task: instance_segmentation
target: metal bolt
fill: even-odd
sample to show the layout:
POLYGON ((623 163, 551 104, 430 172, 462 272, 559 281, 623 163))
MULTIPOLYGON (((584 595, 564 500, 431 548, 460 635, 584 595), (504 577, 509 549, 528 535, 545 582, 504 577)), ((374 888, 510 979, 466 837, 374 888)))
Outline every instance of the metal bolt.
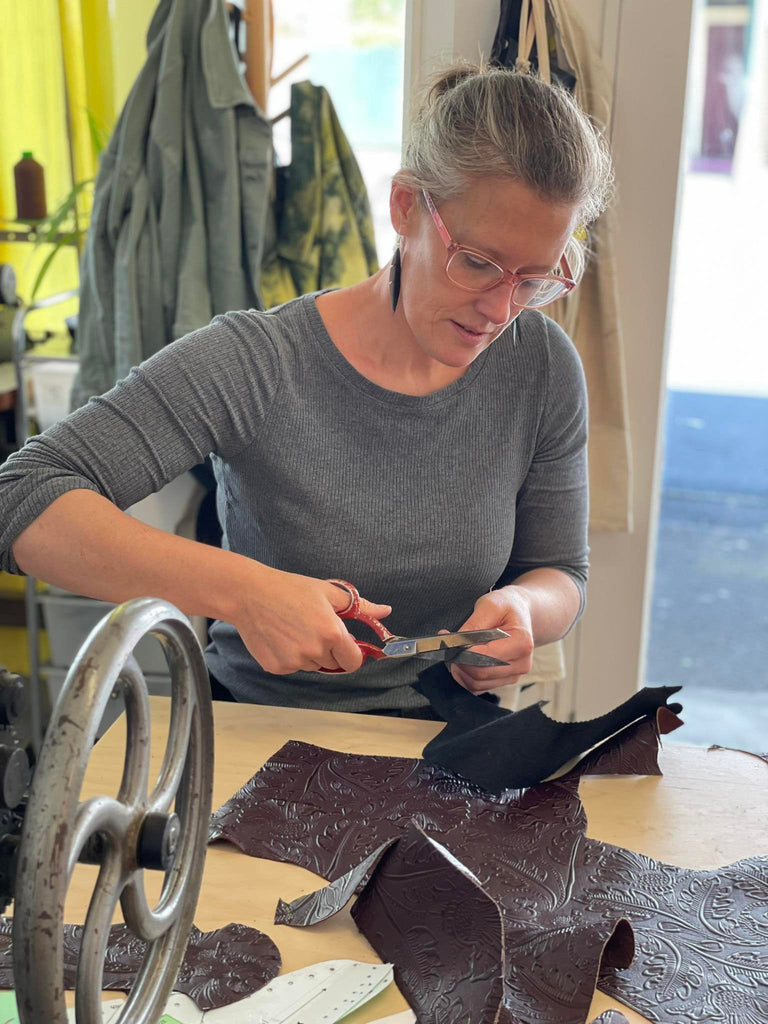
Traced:
POLYGON ((146 815, 140 831, 137 847, 137 862, 139 867, 155 870, 167 871, 172 867, 177 851, 180 833, 180 820, 174 812, 168 815, 153 812, 146 815))

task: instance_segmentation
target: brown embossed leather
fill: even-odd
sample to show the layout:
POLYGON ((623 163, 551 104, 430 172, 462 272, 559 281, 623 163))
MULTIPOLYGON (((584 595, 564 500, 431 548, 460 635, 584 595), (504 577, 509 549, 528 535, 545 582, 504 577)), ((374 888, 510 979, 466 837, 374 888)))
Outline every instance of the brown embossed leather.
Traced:
MULTIPOLYGON (((289 741, 229 800, 213 814, 209 839, 227 839, 249 855, 296 863, 326 878, 335 878, 357 865, 381 844, 403 833, 411 820, 436 837, 470 821, 472 808, 504 814, 508 807, 518 808, 519 799, 533 800, 512 790, 500 798, 489 797, 479 787, 460 779, 453 773, 416 759, 344 754, 297 741, 289 741)), ((580 813, 579 825, 585 824, 573 782, 555 786, 555 792, 562 795, 562 812, 580 813)))
POLYGON ((768 1019, 768 858, 753 857, 713 871, 683 869, 616 847, 591 841, 597 865, 591 875, 592 892, 586 898, 621 906, 635 933, 636 957, 626 970, 603 969, 598 987, 659 1024, 680 1020, 688 1024, 764 1024, 768 1019))
MULTIPOLYGON (((226 838, 251 855, 291 861, 330 879, 340 878, 388 841, 405 835, 412 820, 430 837, 438 841, 472 873, 503 914, 506 968, 500 1024, 585 1024, 604 945, 622 918, 631 922, 637 950, 630 966, 611 965, 612 946, 606 948, 600 987, 659 1024, 766 1024, 768 1015, 768 858, 756 857, 712 872, 686 871, 585 837, 586 819, 577 793, 578 773, 523 791, 512 790, 494 797, 449 772, 418 760, 343 754, 291 740, 213 817, 212 838, 226 838)), ((626 930, 619 930, 616 954, 626 956, 626 930)))
MULTIPOLYGON (((281 964, 281 956, 274 942, 264 933, 244 925, 232 923, 210 932, 201 932, 193 925, 184 958, 173 991, 187 994, 202 1011, 225 1006, 256 992, 278 974, 281 964)), ((111 926, 104 967, 103 988, 108 991, 130 991, 145 955, 146 943, 138 938, 123 924, 111 926)), ((83 931, 83 926, 64 925, 64 988, 74 989, 83 931)), ((0 920, 0 988, 13 988, 11 944, 12 921, 0 920)))
MULTIPOLYGON (((582 1022, 591 1000, 599 963, 625 968, 631 962, 634 946, 630 926, 622 919, 589 924, 571 934, 545 911, 514 932, 515 951, 504 953, 513 931, 498 902, 492 899, 476 877, 437 842, 412 823, 403 836, 380 847, 361 864, 322 889, 289 903, 279 900, 275 922, 296 925, 314 924, 340 911, 357 888, 363 891, 352 909, 352 917, 382 959, 394 963, 397 983, 422 1024, 471 1021, 522 1024, 529 1012, 535 1020, 545 1005, 548 1020, 564 1020, 563 1013, 576 1012, 582 1022), (548 977, 537 960, 543 949, 550 946, 553 933, 564 933, 568 948, 559 952, 561 962, 581 951, 587 987, 573 971, 576 984, 568 987, 566 1010, 560 982, 548 977), (539 993, 536 1004, 528 1007, 518 993, 505 999, 504 987, 514 990, 520 977, 539 993), (551 990, 547 997, 543 992, 544 984, 551 990)), ((557 956, 549 955, 550 966, 557 956)))
POLYGON ((289 903, 280 898, 277 905, 274 923, 303 927, 317 923, 339 912, 348 902, 352 895, 363 888, 375 872, 384 853, 399 841, 392 839, 383 844, 356 866, 326 887, 298 898, 289 903))
POLYGON ((574 775, 662 775, 658 764, 659 738, 684 724, 668 707, 659 707, 654 718, 641 721, 631 726, 614 739, 607 742, 586 757, 574 767, 574 775))
POLYGON ((440 846, 414 825, 382 855, 373 877, 363 890, 352 911, 356 923, 383 961, 396 964, 395 975, 399 989, 416 1012, 419 1024, 497 1024, 502 1005, 505 969, 503 920, 500 909, 468 871, 452 860, 440 846))

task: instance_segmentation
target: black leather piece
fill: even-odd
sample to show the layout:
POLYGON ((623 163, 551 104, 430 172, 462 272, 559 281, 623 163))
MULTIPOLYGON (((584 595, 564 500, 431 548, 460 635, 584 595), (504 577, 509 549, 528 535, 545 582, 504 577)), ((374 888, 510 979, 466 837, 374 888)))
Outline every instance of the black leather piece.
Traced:
POLYGON ((455 681, 444 666, 432 666, 420 674, 414 688, 428 699, 439 715, 447 721, 446 727, 423 749, 424 760, 456 772, 492 793, 499 793, 506 789, 530 787, 549 778, 578 757, 596 748, 638 721, 654 717, 661 706, 678 714, 682 705, 666 703, 681 687, 647 687, 607 714, 585 722, 567 723, 553 721, 542 712, 543 701, 516 712, 493 705, 472 694, 455 681))

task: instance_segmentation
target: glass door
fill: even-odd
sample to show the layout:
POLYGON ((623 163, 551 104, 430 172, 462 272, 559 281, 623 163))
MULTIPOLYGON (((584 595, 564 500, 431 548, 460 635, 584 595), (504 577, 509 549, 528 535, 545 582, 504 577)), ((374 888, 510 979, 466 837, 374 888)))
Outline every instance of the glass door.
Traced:
POLYGON ((682 684, 686 726, 681 742, 732 745, 759 751, 768 751, 768 330, 765 307, 766 281, 764 270, 768 229, 768 4, 763 0, 730 3, 699 0, 695 16, 688 104, 687 149, 675 264, 668 366, 663 475, 646 677, 647 685, 682 684))
POLYGON ((275 21, 274 32, 273 73, 276 77, 285 69, 294 69, 271 88, 268 115, 276 120, 272 134, 279 164, 290 163, 290 118, 280 116, 290 105, 290 83, 307 79, 326 88, 359 165, 367 190, 373 219, 379 263, 384 266, 391 258, 396 238, 389 217, 390 178, 400 168, 403 100, 403 62, 405 23, 405 0, 298 0, 285 4, 273 4, 275 21))

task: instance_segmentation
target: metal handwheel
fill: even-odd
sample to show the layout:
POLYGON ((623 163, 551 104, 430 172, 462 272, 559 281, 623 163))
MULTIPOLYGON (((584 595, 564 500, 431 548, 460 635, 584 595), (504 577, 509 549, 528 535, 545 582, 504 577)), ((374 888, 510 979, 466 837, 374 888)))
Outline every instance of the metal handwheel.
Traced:
POLYGON ((84 927, 75 991, 76 1024, 101 1024, 102 975, 109 930, 118 899, 128 928, 148 944, 145 958, 119 1019, 120 1024, 156 1024, 181 965, 201 885, 212 794, 213 732, 209 682, 200 645, 186 618, 172 604, 146 597, 127 602, 110 613, 90 633, 69 673, 55 707, 35 770, 23 828, 18 861, 13 929, 13 965, 21 1024, 67 1024, 63 985, 63 912, 68 883, 78 860, 101 864, 84 927), (96 732, 115 685, 123 687, 127 731, 125 764, 117 798, 98 796, 79 802, 80 790, 96 732), (146 682, 131 652, 148 632, 160 639, 170 667, 172 686, 169 738, 158 780, 149 793, 150 721, 146 682), (144 867, 165 871, 160 901, 150 909, 144 887, 144 867))

